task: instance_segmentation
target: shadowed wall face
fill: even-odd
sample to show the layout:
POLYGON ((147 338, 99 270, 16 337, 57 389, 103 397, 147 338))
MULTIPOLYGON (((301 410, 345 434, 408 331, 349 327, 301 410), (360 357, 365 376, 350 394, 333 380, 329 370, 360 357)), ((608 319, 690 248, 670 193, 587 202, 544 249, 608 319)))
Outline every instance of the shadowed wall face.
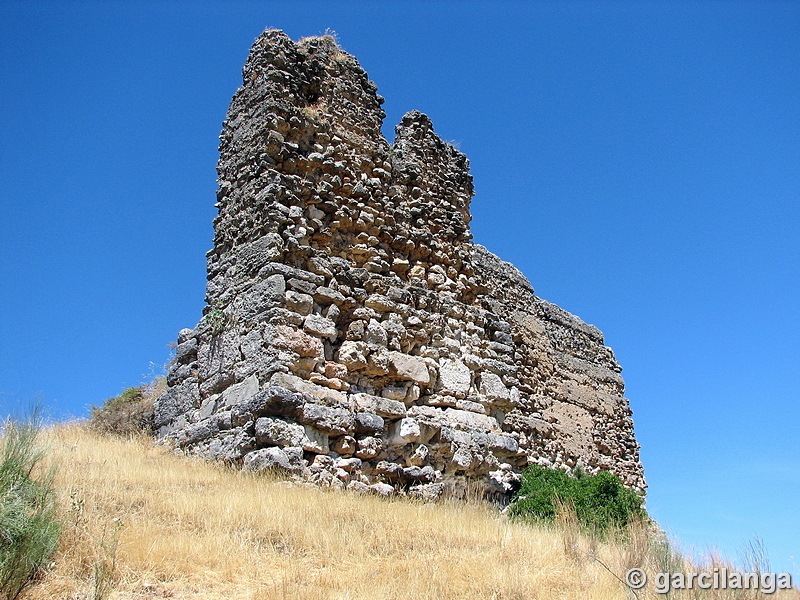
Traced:
POLYGON ((354 57, 342 52, 329 36, 292 42, 284 33, 267 30, 254 44, 242 74, 244 82, 232 100, 221 137, 214 248, 208 253, 207 308, 195 330, 181 330, 175 364, 168 375, 169 390, 156 402, 156 432, 192 453, 242 464, 251 469, 279 468, 317 483, 387 493, 402 490, 432 498, 449 488, 463 492, 467 477, 483 482, 489 491, 505 494, 513 489, 521 468, 530 463, 615 471, 629 487, 646 488, 619 366, 598 329, 534 295, 532 286, 518 270, 471 241, 469 206, 473 191, 467 158, 435 134, 429 118, 415 110, 404 115, 391 146, 381 134, 383 100, 354 57))

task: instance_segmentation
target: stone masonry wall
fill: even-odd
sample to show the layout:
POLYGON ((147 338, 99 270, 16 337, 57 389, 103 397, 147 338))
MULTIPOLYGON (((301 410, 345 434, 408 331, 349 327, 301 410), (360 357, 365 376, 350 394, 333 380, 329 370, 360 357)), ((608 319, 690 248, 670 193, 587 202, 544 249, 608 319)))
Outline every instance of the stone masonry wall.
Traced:
POLYGON ((221 136, 214 248, 208 252, 207 306, 197 328, 180 331, 175 363, 168 373, 168 389, 155 405, 156 434, 188 452, 254 469, 278 468, 321 485, 435 497, 447 489, 460 494, 469 478, 483 483, 489 492, 509 493, 526 464, 611 470, 642 494, 646 488, 619 366, 598 329, 534 295, 532 286, 517 269, 471 241, 469 206, 473 191, 467 158, 437 136, 428 117, 414 110, 403 117, 391 146, 381 133, 383 99, 354 57, 340 50, 330 36, 293 42, 282 31, 268 30, 257 39, 243 70, 243 84, 232 100, 221 136))

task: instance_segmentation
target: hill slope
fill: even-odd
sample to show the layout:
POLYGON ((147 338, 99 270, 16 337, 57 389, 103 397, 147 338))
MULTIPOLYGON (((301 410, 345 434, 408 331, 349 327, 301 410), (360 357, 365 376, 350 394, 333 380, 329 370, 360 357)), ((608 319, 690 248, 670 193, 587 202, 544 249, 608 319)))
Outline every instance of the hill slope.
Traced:
POLYGON ((173 454, 146 438, 128 440, 94 433, 81 426, 60 426, 48 432, 51 456, 59 464, 58 491, 65 528, 53 569, 24 596, 46 600, 97 598, 256 599, 473 599, 590 598, 594 600, 627 599, 629 591, 617 578, 634 566, 650 566, 655 557, 640 543, 621 545, 593 542, 570 527, 535 527, 507 520, 494 509, 481 503, 447 502, 427 504, 402 498, 390 499, 299 486, 173 454), (591 547, 602 562, 590 557, 591 547))

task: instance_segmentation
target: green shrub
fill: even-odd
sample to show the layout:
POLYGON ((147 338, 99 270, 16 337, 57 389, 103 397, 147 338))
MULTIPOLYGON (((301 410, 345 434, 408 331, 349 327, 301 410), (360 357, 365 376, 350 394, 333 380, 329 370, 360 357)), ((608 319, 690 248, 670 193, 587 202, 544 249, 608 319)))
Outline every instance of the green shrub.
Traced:
POLYGON ((607 471, 602 471, 595 475, 588 475, 578 469, 574 475, 558 469, 550 469, 539 466, 532 466, 523 473, 521 486, 510 508, 510 513, 516 517, 544 520, 553 520, 557 515, 560 505, 566 505, 573 508, 580 524, 585 527, 603 532, 611 528, 622 528, 635 518, 643 518, 647 515, 642 507, 642 499, 634 492, 623 486, 618 477, 607 471))
POLYGON ((91 417, 90 426, 101 431, 123 435, 131 435, 152 432, 153 410, 154 401, 166 389, 166 383, 164 377, 158 377, 148 384, 127 388, 118 396, 107 399, 101 406, 91 406, 90 411, 91 417))
POLYGON ((60 524, 56 517, 56 500, 53 485, 54 470, 43 470, 41 463, 46 452, 38 440, 39 420, 34 417, 25 422, 10 421, 6 423, 0 441, 2 462, 0 466, 0 595, 8 600, 16 599, 26 586, 34 580, 48 563, 55 550, 60 534, 60 524))

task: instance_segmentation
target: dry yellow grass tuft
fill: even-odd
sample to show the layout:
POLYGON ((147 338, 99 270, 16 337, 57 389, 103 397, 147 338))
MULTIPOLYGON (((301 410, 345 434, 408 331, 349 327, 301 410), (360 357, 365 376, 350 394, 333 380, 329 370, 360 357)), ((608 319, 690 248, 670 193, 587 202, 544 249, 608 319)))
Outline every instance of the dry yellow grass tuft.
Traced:
POLYGON ((186 599, 414 599, 471 599, 520 600, 562 598, 602 600, 634 598, 619 579, 632 562, 647 560, 646 553, 629 545, 603 544, 577 534, 570 523, 557 527, 537 527, 506 521, 496 510, 479 503, 424 504, 403 499, 389 500, 343 492, 302 487, 172 454, 146 438, 127 440, 94 432, 71 424, 48 431, 51 453, 59 467, 58 488, 65 529, 54 567, 25 597, 44 600, 177 598, 186 599))

